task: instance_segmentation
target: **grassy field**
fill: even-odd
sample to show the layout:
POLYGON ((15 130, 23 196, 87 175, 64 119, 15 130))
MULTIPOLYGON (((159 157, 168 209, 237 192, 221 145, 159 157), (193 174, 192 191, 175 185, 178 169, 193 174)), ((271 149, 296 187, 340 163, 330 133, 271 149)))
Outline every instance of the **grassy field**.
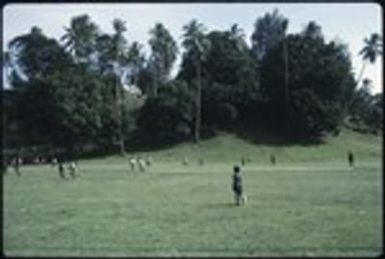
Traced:
POLYGON ((144 173, 128 171, 128 160, 116 156, 80 161, 80 179, 60 181, 57 171, 49 166, 30 166, 22 168, 22 176, 18 177, 11 171, 3 177, 3 242, 4 254, 12 256, 208 256, 374 256, 382 252, 382 137, 366 136, 345 131, 339 138, 328 140, 327 144, 310 146, 295 145, 287 146, 253 145, 231 135, 223 135, 203 142, 199 145, 184 144, 165 150, 150 152, 155 162, 144 173), (240 156, 249 156, 252 161, 243 168, 248 204, 238 207, 233 205, 233 197, 230 187, 232 165, 239 162, 240 156), (356 153, 357 163, 354 169, 349 168, 346 161, 346 150, 352 150, 356 153), (268 156, 272 153, 276 154, 278 163, 274 167, 269 164, 268 156), (184 156, 189 158, 190 164, 184 167, 181 163, 184 156), (198 165, 197 159, 202 157, 206 161, 203 166, 198 165))

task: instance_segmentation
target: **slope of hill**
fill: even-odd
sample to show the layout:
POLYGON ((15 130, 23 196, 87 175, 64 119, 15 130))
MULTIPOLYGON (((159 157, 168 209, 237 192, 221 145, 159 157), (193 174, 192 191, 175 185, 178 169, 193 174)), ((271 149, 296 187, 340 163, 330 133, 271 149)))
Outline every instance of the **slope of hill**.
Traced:
MULTIPOLYGON (((257 163, 263 166, 270 164, 269 158, 271 154, 275 155, 279 164, 311 164, 318 163, 323 164, 327 163, 334 164, 346 163, 347 152, 352 151, 355 155, 357 161, 367 164, 380 163, 382 156, 382 135, 377 136, 357 133, 348 129, 344 129, 338 137, 330 137, 326 139, 324 143, 318 144, 255 144, 239 137, 233 134, 226 133, 222 133, 215 137, 202 141, 198 144, 187 142, 172 147, 154 151, 139 152, 129 153, 128 156, 136 155, 139 156, 150 156, 160 162, 179 162, 186 158, 190 161, 198 161, 201 157, 205 162, 220 163, 226 162, 233 163, 239 163, 242 157, 248 159, 253 163, 257 163)), ((112 156, 107 159, 112 161, 123 159, 118 156, 112 156)))

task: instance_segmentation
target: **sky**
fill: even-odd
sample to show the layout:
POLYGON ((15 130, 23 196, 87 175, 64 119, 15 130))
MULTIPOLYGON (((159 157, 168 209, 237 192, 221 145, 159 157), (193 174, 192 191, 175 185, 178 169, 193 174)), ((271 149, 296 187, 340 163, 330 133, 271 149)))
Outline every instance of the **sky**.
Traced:
MULTIPOLYGON (((46 36, 58 39, 65 33, 64 28, 69 26, 71 18, 78 15, 88 14, 93 22, 97 24, 101 31, 108 33, 113 33, 112 22, 114 18, 119 18, 125 21, 127 29, 125 35, 129 42, 137 41, 144 45, 144 50, 149 54, 149 31, 157 22, 161 22, 170 32, 180 46, 182 38, 182 27, 192 19, 196 19, 205 25, 208 30, 228 30, 232 24, 236 23, 244 30, 246 42, 251 46, 251 37, 256 19, 277 8, 280 13, 289 20, 288 33, 299 33, 309 21, 314 21, 321 26, 326 41, 338 40, 348 45, 352 60, 354 72, 358 75, 363 63, 361 57, 357 54, 364 45, 363 39, 367 37, 372 33, 378 33, 382 36, 383 19, 380 5, 375 3, 282 3, 278 4, 272 3, 203 3, 195 4, 191 3, 165 4, 141 3, 113 4, 109 3, 101 4, 89 3, 75 4, 63 3, 41 4, 6 4, 3 8, 3 48, 7 46, 8 42, 16 36, 29 32, 32 26, 39 26, 46 36)), ((383 60, 381 56, 374 65, 368 65, 365 70, 364 77, 370 78, 373 83, 372 93, 382 92, 383 78, 382 72, 383 60)), ((174 67, 173 72, 175 74, 180 63, 180 56, 174 67)))

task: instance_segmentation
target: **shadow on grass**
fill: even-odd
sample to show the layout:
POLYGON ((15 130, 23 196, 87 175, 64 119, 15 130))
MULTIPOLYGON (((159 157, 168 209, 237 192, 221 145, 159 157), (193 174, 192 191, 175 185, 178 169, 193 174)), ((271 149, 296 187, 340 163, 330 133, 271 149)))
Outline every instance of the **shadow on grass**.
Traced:
POLYGON ((226 202, 228 203, 212 203, 200 205, 203 207, 206 208, 235 208, 240 207, 242 206, 238 206, 234 203, 226 202))

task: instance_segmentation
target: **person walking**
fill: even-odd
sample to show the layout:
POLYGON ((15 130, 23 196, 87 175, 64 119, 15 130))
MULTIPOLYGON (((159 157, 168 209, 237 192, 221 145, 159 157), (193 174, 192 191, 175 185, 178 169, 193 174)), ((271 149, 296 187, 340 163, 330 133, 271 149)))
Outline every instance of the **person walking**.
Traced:
POLYGON ((244 198, 243 197, 243 190, 242 177, 241 173, 240 168, 237 164, 233 169, 232 182, 232 189, 234 193, 235 197, 235 204, 239 206, 240 204, 245 202, 244 198))
POLYGON ((352 167, 354 166, 354 156, 352 152, 350 150, 348 153, 348 158, 349 166, 352 167))

